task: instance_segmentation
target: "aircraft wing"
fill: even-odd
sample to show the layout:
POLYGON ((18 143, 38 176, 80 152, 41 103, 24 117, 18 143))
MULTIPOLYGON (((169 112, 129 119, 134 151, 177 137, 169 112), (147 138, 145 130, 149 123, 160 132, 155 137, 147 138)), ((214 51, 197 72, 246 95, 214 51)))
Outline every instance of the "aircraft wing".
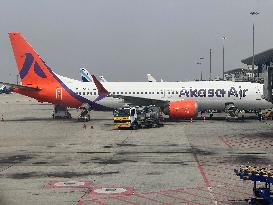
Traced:
POLYGON ((7 85, 14 87, 16 87, 23 90, 33 91, 37 91, 41 90, 41 88, 35 87, 26 86, 20 85, 9 83, 4 82, 0 82, 0 84, 7 85))
POLYGON ((165 100, 161 100, 148 98, 138 97, 133 96, 117 95, 110 95, 111 97, 123 99, 125 103, 142 106, 149 105, 155 105, 160 107, 164 107, 169 104, 169 101, 165 100))

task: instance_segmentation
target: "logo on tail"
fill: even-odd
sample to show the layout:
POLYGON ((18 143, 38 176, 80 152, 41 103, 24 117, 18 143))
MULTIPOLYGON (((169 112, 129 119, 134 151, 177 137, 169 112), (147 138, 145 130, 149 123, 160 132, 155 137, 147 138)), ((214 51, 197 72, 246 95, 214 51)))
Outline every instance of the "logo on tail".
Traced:
MULTIPOLYGON (((32 54, 30 53, 26 53, 25 56, 25 60, 19 74, 20 74, 20 78, 23 79, 26 77, 29 71, 33 64, 34 60, 34 58, 32 54)), ((47 77, 37 62, 35 60, 34 67, 34 71, 39 77, 43 78, 47 78, 47 77)))

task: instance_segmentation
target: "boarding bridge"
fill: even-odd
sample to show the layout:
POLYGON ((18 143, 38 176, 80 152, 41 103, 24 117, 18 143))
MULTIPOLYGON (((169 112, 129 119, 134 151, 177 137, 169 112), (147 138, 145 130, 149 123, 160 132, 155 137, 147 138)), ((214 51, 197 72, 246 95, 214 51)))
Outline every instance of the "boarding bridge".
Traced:
POLYGON ((273 80, 273 66, 267 66, 266 69, 263 70, 264 84, 263 88, 264 98, 265 99, 270 102, 272 102, 272 96, 273 80))

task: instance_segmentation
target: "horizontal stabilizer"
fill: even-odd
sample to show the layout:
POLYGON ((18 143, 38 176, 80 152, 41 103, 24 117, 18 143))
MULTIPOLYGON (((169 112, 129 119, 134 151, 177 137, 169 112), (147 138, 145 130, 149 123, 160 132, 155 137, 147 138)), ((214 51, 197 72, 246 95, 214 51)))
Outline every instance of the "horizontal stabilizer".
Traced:
POLYGON ((12 83, 0 82, 0 84, 7 85, 18 88, 24 90, 33 91, 37 91, 41 90, 41 89, 37 87, 33 87, 21 85, 13 84, 12 83))

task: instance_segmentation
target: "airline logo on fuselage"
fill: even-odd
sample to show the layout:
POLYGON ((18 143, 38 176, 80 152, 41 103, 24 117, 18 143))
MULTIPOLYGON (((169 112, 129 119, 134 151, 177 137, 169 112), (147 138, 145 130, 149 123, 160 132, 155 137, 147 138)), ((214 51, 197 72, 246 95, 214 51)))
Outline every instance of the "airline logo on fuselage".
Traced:
POLYGON ((241 89, 240 85, 238 90, 234 87, 230 87, 230 89, 202 89, 186 88, 182 88, 182 90, 180 92, 179 97, 207 97, 211 98, 215 97, 219 98, 230 97, 239 97, 240 99, 246 97, 246 92, 247 94, 248 89, 241 89))
POLYGON ((32 54, 30 53, 26 53, 25 56, 25 60, 23 65, 21 69, 19 74, 21 79, 24 79, 27 75, 34 62, 35 62, 34 65, 34 71, 38 76, 42 78, 46 78, 47 77, 41 68, 39 64, 35 61, 34 60, 34 58, 32 54))

